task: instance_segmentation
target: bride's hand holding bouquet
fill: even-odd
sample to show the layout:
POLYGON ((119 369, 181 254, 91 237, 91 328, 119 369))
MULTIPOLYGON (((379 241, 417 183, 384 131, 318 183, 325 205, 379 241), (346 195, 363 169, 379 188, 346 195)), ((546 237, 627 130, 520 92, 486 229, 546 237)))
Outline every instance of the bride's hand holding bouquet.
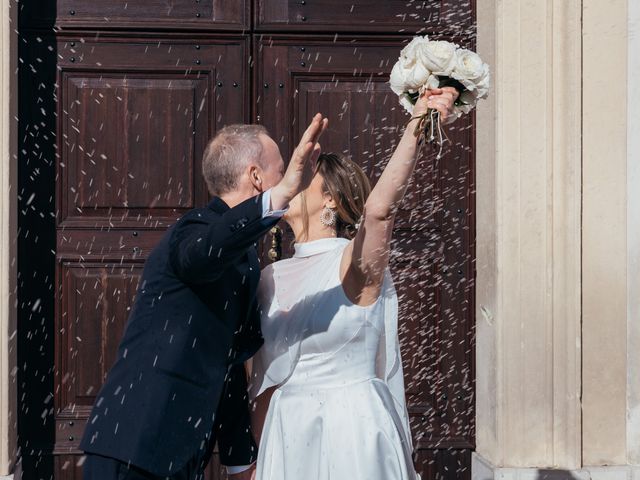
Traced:
POLYGON ((456 110, 455 103, 461 95, 455 87, 444 87, 438 88, 424 90, 424 92, 417 97, 416 103, 411 108, 412 117, 410 121, 419 120, 425 115, 429 115, 431 111, 438 112, 444 124, 452 117, 456 118, 456 110))

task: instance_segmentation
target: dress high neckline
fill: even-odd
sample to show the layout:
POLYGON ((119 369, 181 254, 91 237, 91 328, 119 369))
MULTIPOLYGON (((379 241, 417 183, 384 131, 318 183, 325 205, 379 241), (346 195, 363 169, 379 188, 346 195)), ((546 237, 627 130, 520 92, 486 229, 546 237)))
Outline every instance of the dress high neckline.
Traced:
POLYGON ((296 258, 304 258, 330 251, 342 245, 349 244, 350 240, 343 238, 330 237, 328 238, 324 238, 308 242, 294 244, 295 251, 293 257, 296 258))

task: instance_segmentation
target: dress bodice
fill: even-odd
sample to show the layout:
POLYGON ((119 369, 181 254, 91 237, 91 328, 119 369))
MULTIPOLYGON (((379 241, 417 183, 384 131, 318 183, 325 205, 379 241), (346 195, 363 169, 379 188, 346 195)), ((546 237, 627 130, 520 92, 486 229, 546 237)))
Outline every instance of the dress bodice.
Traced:
POLYGON ((263 346, 253 359, 249 394, 253 399, 271 387, 291 388, 295 385, 337 386, 377 377, 390 392, 408 433, 409 429, 405 400, 402 362, 398 336, 398 298, 390 273, 387 268, 379 297, 372 305, 362 307, 354 304, 346 297, 340 278, 340 264, 349 240, 340 238, 327 238, 297 245, 293 258, 274 263, 263 270, 258 290, 258 300, 262 306, 261 325, 264 341, 263 346))
MULTIPOLYGON (((350 301, 344 291, 340 277, 340 262, 342 255, 332 251, 314 254, 313 241, 303 247, 298 246, 296 256, 268 267, 263 271, 261 287, 259 293, 263 308, 262 328, 266 339, 276 334, 271 329, 277 329, 285 322, 306 322, 303 335, 300 341, 298 361, 286 385, 291 386, 302 384, 320 384, 328 386, 370 378, 376 375, 376 357, 383 328, 384 315, 380 313, 382 302, 378 300, 369 306, 359 306, 350 301), (322 276, 326 277, 324 282, 315 281, 322 276)), ((342 239, 332 239, 336 249, 344 250, 349 241, 342 239)), ((326 244, 327 238, 320 241, 326 244)))

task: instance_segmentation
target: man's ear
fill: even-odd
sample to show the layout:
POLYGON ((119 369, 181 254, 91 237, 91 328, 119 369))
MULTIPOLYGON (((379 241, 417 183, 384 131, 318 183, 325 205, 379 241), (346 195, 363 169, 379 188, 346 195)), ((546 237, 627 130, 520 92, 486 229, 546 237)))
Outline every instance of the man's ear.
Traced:
POLYGON ((250 181, 253 186, 257 191, 262 192, 263 190, 263 173, 261 168, 255 165, 251 165, 249 168, 249 177, 250 181))

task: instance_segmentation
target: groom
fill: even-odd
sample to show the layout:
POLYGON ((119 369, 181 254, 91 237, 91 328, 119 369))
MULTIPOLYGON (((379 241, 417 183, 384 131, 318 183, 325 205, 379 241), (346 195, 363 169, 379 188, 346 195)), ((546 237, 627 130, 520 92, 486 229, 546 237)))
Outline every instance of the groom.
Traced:
POLYGON ((259 314, 255 298, 260 269, 254 244, 279 220, 291 199, 310 184, 320 150, 318 140, 328 122, 318 113, 303 135, 283 176, 284 164, 277 145, 262 127, 255 125, 235 125, 224 128, 208 145, 203 158, 203 173, 213 199, 208 206, 189 211, 168 231, 147 259, 134 304, 118 352, 117 359, 96 399, 80 447, 87 455, 83 467, 84 480, 166 479, 181 480, 200 479, 217 441, 221 461, 234 479, 250 478, 247 466, 255 462, 257 450, 250 427, 244 362, 258 350, 262 343, 259 314))

